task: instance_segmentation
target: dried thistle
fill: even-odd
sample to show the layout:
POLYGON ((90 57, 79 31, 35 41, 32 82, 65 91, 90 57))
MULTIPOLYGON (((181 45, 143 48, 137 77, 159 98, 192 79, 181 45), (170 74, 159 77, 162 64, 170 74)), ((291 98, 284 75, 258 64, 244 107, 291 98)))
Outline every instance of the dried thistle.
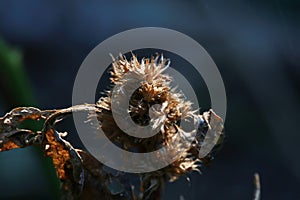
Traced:
MULTIPOLYGON (((181 154, 177 160, 164 168, 144 175, 143 183, 157 180, 157 184, 161 184, 164 180, 173 181, 179 177, 193 170, 200 171, 200 167, 204 164, 208 164, 213 158, 211 153, 202 158, 199 157, 199 152, 205 137, 208 130, 212 130, 211 121, 213 119, 216 131, 220 137, 216 137, 215 145, 220 146, 223 136, 223 126, 222 119, 215 114, 212 110, 203 114, 203 116, 196 115, 192 109, 191 102, 185 100, 183 94, 170 87, 172 78, 163 73, 170 63, 162 57, 158 57, 149 59, 144 59, 139 62, 136 56, 132 55, 132 59, 129 61, 121 54, 118 59, 114 59, 111 72, 111 81, 116 85, 126 85, 129 79, 140 79, 141 85, 133 94, 130 99, 129 112, 131 117, 135 123, 141 126, 151 124, 155 129, 158 124, 163 124, 159 128, 160 132, 149 138, 138 138, 130 136, 121 130, 117 125, 114 120, 111 109, 111 92, 108 92, 107 97, 103 97, 96 103, 96 107, 101 111, 98 117, 102 129, 111 141, 120 144, 122 148, 131 151, 137 151, 140 153, 149 152, 169 145, 175 142, 175 140, 180 140, 180 145, 172 153, 175 155, 181 152, 181 154), (181 120, 191 120, 197 128, 197 137, 193 142, 190 137, 191 134, 179 126, 181 120), (160 110, 155 110, 154 115, 150 117, 149 110, 154 104, 161 104, 160 110), (128 72, 132 72, 130 76, 124 77, 128 72)), ((162 158, 158 158, 159 162, 163 162, 162 158)), ((120 96, 125 91, 119 91, 120 96)))
MULTIPOLYGON (((111 103, 112 92, 108 91, 106 97, 101 97, 96 104, 81 105, 59 110, 48 110, 44 111, 34 108, 16 108, 0 119, 0 152, 16 148, 21 148, 31 145, 37 145, 43 147, 45 154, 51 157, 59 179, 60 179, 63 199, 159 199, 160 191, 165 181, 173 181, 182 175, 195 170, 200 172, 200 167, 207 164, 212 160, 214 149, 203 157, 198 154, 207 141, 220 145, 223 137, 223 126, 222 119, 211 110, 197 116, 192 108, 192 103, 185 100, 183 94, 170 86, 172 78, 164 73, 170 62, 162 57, 146 59, 139 62, 135 56, 129 61, 121 54, 118 59, 114 59, 111 72, 111 80, 114 85, 118 86, 130 83, 129 79, 135 79, 140 81, 141 85, 130 98, 129 105, 129 113, 132 120, 140 126, 149 125, 160 132, 150 138, 139 138, 128 135, 118 127, 112 114, 111 103), (55 124, 73 112, 84 112, 88 113, 91 111, 95 112, 99 121, 99 126, 110 140, 126 150, 139 153, 150 152, 163 147, 167 148, 173 143, 177 142, 178 146, 170 153, 176 155, 180 152, 177 160, 163 168, 149 173, 138 174, 140 180, 138 193, 133 188, 127 176, 116 173, 112 173, 101 163, 90 154, 79 149, 74 149, 70 143, 63 139, 63 135, 56 131, 55 124), (45 120, 43 129, 36 132, 25 129, 19 129, 18 126, 24 119, 45 120), (195 125, 195 130, 185 130, 179 126, 182 120, 189 120, 195 125), (214 132, 210 138, 206 137, 208 132, 214 132), (197 132, 195 139, 191 137, 192 132, 197 132), (157 103, 161 107, 154 107, 157 103), (130 71, 130 77, 126 76, 130 71)), ((158 154, 157 162, 166 162, 158 154)), ((121 89, 118 94, 122 95, 121 89)))

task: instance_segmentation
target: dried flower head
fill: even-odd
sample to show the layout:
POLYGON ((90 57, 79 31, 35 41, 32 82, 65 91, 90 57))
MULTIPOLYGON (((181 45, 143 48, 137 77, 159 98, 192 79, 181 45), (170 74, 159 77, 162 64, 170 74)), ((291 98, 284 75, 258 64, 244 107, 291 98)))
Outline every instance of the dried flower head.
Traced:
POLYGON ((182 93, 171 87, 172 77, 168 76, 165 71, 169 65, 169 61, 159 56, 148 59, 143 59, 139 62, 133 54, 129 62, 122 54, 118 59, 114 59, 111 72, 111 80, 115 87, 110 91, 95 104, 76 105, 69 108, 53 110, 42 110, 31 107, 25 107, 15 108, 0 119, 0 152, 35 145, 40 146, 46 155, 51 157, 59 179, 61 183, 62 199, 131 199, 136 200, 159 199, 161 189, 165 180, 173 181, 182 175, 193 170, 200 171, 200 167, 207 164, 212 160, 214 151, 221 144, 223 136, 223 120, 211 110, 200 115, 193 111, 191 102, 187 101, 182 93), (102 129, 112 142, 125 150, 138 153, 155 152, 154 160, 142 162, 142 167, 159 163, 164 163, 163 168, 152 172, 138 174, 139 183, 132 183, 126 174, 115 172, 107 167, 88 152, 75 148, 63 138, 65 134, 57 131, 56 124, 69 115, 78 112, 89 113, 91 123, 102 129), (25 120, 43 120, 43 129, 38 131, 27 128, 20 128, 20 124, 25 120), (122 119, 124 127, 119 127, 114 114, 123 112, 125 107, 128 118, 122 119), (138 137, 146 132, 140 127, 149 127, 157 133, 143 137, 138 137), (187 120, 192 124, 192 130, 180 125, 187 120), (164 155, 165 150, 173 159, 170 163, 164 155), (114 107, 114 103, 125 105, 125 101, 127 106, 114 107), (95 112, 98 119, 97 124, 93 121, 95 112), (133 131, 135 135, 127 134, 127 130, 133 131), (133 188, 138 184, 138 192, 133 188), (128 123, 128 119, 132 120, 133 124, 128 123), (216 147, 211 150, 211 144, 216 147))
MULTIPOLYGON (((111 108, 112 100, 112 91, 107 92, 107 97, 100 98, 96 105, 100 110, 98 117, 102 129, 111 141, 118 145, 125 150, 141 153, 154 151, 163 147, 168 148, 171 144, 175 143, 179 145, 170 153, 178 156, 177 159, 172 163, 166 167, 155 172, 151 172, 152 176, 158 177, 172 181, 192 170, 198 170, 202 163, 207 163, 212 159, 212 155, 209 154, 203 158, 198 157, 201 146, 204 142, 204 138, 208 130, 211 129, 210 122, 212 116, 218 123, 218 134, 222 136, 222 128, 223 130, 222 120, 212 111, 207 112, 204 116, 197 115, 192 108, 192 103, 186 100, 181 92, 176 91, 176 89, 171 87, 172 78, 166 74, 163 73, 169 65, 169 61, 161 56, 153 57, 150 59, 143 59, 139 62, 136 56, 132 55, 132 60, 127 60, 124 55, 120 55, 117 59, 113 59, 111 74, 111 81, 116 86, 130 85, 132 80, 138 80, 141 84, 133 93, 130 98, 128 111, 132 119, 137 125, 144 126, 150 124, 154 129, 158 128, 159 132, 154 136, 147 138, 132 137, 118 127, 114 119, 111 108), (188 120, 193 123, 195 130, 185 130, 179 126, 182 120, 188 120), (193 140, 192 134, 197 132, 197 137, 193 140), (162 106, 154 106, 158 104, 162 106)), ((120 91, 116 91, 121 95, 127 91, 122 91, 122 87, 118 87, 120 91)), ((157 157, 158 162, 164 162, 163 158, 157 157)), ((134 130, 138 133, 139 129, 134 130)))

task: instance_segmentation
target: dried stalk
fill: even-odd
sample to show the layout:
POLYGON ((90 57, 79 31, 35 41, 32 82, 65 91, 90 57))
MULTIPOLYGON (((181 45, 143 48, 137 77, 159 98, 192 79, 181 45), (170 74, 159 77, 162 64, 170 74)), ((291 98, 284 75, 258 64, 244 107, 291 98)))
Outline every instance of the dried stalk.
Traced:
MULTIPOLYGON (((15 108, 0 119, 0 152, 34 145, 42 147, 45 155, 51 157, 58 177, 61 183, 62 199, 124 199, 143 200, 160 199, 162 189, 165 181, 172 181, 189 172, 209 163, 213 158, 213 152, 221 144, 223 136, 223 126, 222 119, 211 110, 200 115, 195 115, 191 108, 191 103, 184 100, 180 94, 170 87, 171 77, 161 74, 167 66, 165 58, 158 61, 158 59, 144 60, 140 64, 134 55, 130 63, 122 55, 119 59, 114 61, 111 75, 112 82, 116 85, 127 84, 124 75, 129 71, 133 73, 134 77, 139 76, 143 84, 132 96, 130 100, 130 114, 135 123, 142 125, 149 123, 149 108, 154 104, 163 104, 162 109, 156 111, 157 119, 154 123, 155 127, 161 121, 160 133, 150 138, 142 139, 132 137, 123 132, 116 124, 112 115, 111 106, 111 93, 107 92, 107 97, 103 97, 95 104, 85 104, 63 109, 49 110, 42 110, 31 107, 25 107, 15 108), (163 145, 167 145, 175 139, 181 138, 182 144, 177 148, 183 148, 183 153, 177 160, 166 167, 153 172, 138 174, 138 182, 130 174, 115 172, 102 164, 89 153, 80 149, 76 149, 67 141, 63 139, 64 134, 60 133, 56 130, 55 125, 69 115, 76 112, 83 112, 90 116, 93 112, 99 121, 97 128, 101 128, 112 142, 117 142, 122 145, 121 148, 128 150, 133 147, 140 152, 150 151, 163 145), (192 141, 186 140, 186 132, 179 127, 180 120, 189 118, 198 125, 197 135, 191 145, 185 145, 192 141), (207 132, 211 132, 220 137, 215 148, 204 157, 199 157, 199 152, 202 144, 215 139, 204 140, 207 132), (24 128, 19 128, 22 122, 27 119, 34 120, 40 120, 44 122, 42 130, 36 131, 24 128)), ((177 149, 172 153, 177 154, 177 149)))
POLYGON ((261 199, 260 195, 261 197, 261 188, 260 181, 260 177, 258 173, 255 173, 254 176, 254 184, 255 188, 254 195, 254 200, 259 200, 261 199))

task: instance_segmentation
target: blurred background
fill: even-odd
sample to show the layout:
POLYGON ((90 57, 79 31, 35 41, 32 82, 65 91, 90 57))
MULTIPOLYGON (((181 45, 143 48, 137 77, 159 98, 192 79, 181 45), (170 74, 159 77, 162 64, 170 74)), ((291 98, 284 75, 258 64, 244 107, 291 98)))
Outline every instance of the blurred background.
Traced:
MULTIPOLYGON (((208 1, 204 0, 178 1, 171 0, 146 2, 134 0, 126 3, 119 0, 103 2, 92 0, 82 1, 52 0, 29 0, 25 1, 9 0, 0 0, 0 116, 17 106, 37 106, 42 109, 64 108, 72 105, 72 90, 77 71, 87 54, 98 44, 114 34, 133 28, 149 26, 170 28, 181 32, 193 38, 206 49, 219 68, 226 88, 227 98, 226 138, 223 147, 210 167, 204 170, 202 174, 194 173, 166 186, 163 199, 251 199, 254 191, 253 175, 256 171, 261 175, 262 199, 300 199, 300 161, 298 156, 300 152, 299 116, 300 112, 300 38, 300 0, 280 0, 208 1)), ((56 199, 60 196, 57 191, 58 185, 50 161, 35 148, 27 148, 0 153, 0 199, 56 199)), ((201 78, 185 77, 190 81, 197 93, 203 96, 202 112, 210 108, 209 97, 201 78)), ((183 62, 176 63, 176 59, 172 63, 187 74, 192 72, 183 62)), ((81 145, 75 133, 69 138, 77 146, 81 145)))

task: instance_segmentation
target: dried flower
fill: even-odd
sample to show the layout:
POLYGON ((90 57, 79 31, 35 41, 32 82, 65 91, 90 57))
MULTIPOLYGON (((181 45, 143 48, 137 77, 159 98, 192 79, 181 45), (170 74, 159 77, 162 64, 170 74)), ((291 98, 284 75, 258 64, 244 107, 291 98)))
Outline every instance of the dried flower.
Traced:
MULTIPOLYGON (((198 171, 202 163, 207 163, 212 159, 212 155, 209 154, 203 158, 199 158, 199 152, 206 133, 210 128, 210 116, 217 120, 221 129, 217 131, 222 135, 222 128, 223 130, 222 120, 212 111, 207 112, 204 117, 197 115, 192 109, 191 102, 185 100, 183 94, 170 87, 172 78, 166 74, 163 73, 169 65, 169 61, 161 56, 153 57, 150 59, 142 59, 140 63, 136 56, 132 54, 132 59, 129 61, 121 54, 118 59, 113 59, 111 74, 111 81, 116 86, 130 84, 130 80, 135 79, 140 81, 140 87, 136 89, 130 98, 129 107, 129 113, 133 121, 140 126, 151 125, 154 129, 159 127, 159 132, 154 136, 147 138, 139 138, 128 135, 118 127, 112 114, 111 105, 111 92, 107 92, 107 97, 103 97, 95 104, 100 110, 98 117, 100 122, 100 126, 110 140, 125 150, 141 153, 148 152, 159 149, 163 147, 167 147, 172 143, 180 141, 178 147, 171 154, 177 155, 179 151, 181 153, 177 160, 166 167, 155 172, 151 172, 151 176, 161 178, 165 180, 174 181, 180 176, 194 170, 198 171), (194 126, 199 128, 191 131, 198 131, 196 139, 191 142, 191 132, 187 130, 183 130, 180 126, 181 120, 189 120, 194 123, 194 126), (155 107, 156 104, 160 104, 160 107, 155 107), (131 76, 124 76, 129 73, 131 76)), ((161 162, 165 162, 160 158, 157 159, 161 162)), ((120 94, 125 91, 119 91, 120 94)))
MULTIPOLYGON (((139 87, 135 89, 129 99, 128 113, 133 122, 139 126, 133 128, 137 135, 141 134, 140 126, 149 126, 158 133, 149 137, 136 137, 129 135, 117 125, 112 110, 114 90, 107 92, 107 96, 100 98, 96 104, 87 104, 74 106, 69 108, 54 110, 41 110, 31 107, 23 107, 14 109, 3 117, 0 117, 0 152, 34 145, 40 146, 46 155, 51 157, 59 179, 61 183, 62 199, 144 199, 159 199, 161 187, 166 180, 173 181, 182 175, 195 170, 200 172, 200 167, 209 163, 213 158, 214 151, 222 143, 223 135, 223 126, 222 119, 211 110, 200 115, 195 114, 190 102, 185 99, 183 94, 171 87, 172 78, 163 72, 169 67, 169 61, 159 56, 148 59, 142 59, 140 63, 134 54, 129 62, 122 54, 118 59, 114 59, 111 72, 111 81, 115 85, 119 103, 128 99, 122 97, 128 92, 124 86, 135 87, 135 83, 140 83, 139 87), (163 149, 159 153, 155 154, 156 162, 168 163, 166 167, 151 172, 139 174, 139 189, 137 194, 133 183, 129 181, 127 174, 114 173, 90 154, 80 149, 76 149, 67 141, 62 138, 66 134, 57 132, 55 124, 74 112, 96 113, 100 125, 96 124, 97 128, 101 128, 113 143, 128 151, 139 153, 151 152, 156 150, 163 149), (26 119, 37 120, 44 120, 43 130, 37 131, 26 129, 20 129, 19 125, 26 119), (169 164, 163 156, 163 150, 170 149, 169 154, 177 160, 169 164), (179 125, 186 120, 192 123, 193 130, 187 130, 179 125), (211 152, 208 144, 216 145, 211 152)), ((116 112, 122 112, 121 108, 116 108, 116 112)), ((125 129, 132 129, 129 124, 125 129)), ((151 161, 144 165, 152 165, 151 161)))

